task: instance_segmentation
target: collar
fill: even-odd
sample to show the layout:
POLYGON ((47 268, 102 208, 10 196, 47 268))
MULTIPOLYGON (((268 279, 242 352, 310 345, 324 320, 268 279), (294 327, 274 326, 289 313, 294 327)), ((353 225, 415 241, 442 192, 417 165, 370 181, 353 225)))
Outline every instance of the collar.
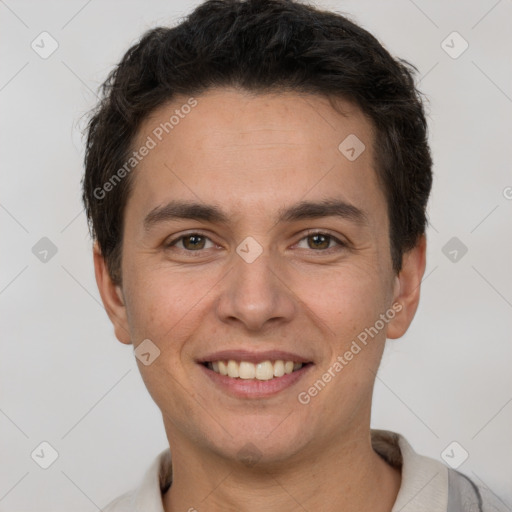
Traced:
POLYGON ((439 461, 416 453, 404 437, 400 434, 384 430, 372 430, 371 431, 373 449, 380 455, 392 466, 401 467, 402 478, 400 488, 394 505, 391 512, 446 512, 448 500, 448 471, 446 466, 439 461))

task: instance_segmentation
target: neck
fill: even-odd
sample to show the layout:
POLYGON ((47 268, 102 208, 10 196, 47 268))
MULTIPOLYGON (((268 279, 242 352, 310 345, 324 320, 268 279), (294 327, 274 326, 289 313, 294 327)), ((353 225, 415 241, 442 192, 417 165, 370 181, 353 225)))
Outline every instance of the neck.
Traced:
POLYGON ((164 496, 165 512, 204 510, 211 512, 231 511, 258 512, 262 510, 285 512, 301 510, 321 510, 326 512, 353 511, 390 512, 398 494, 401 478, 400 470, 392 467, 372 449, 369 428, 344 437, 336 444, 329 443, 327 448, 322 451, 315 447, 308 453, 283 462, 248 465, 219 458, 218 455, 206 454, 183 439, 172 439, 173 482, 170 489, 164 496))

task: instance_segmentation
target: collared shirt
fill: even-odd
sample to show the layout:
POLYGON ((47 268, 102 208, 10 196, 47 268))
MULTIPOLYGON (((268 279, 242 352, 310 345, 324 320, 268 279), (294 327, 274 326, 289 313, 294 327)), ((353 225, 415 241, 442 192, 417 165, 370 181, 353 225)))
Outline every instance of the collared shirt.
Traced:
MULTIPOLYGON (((401 468, 401 485, 394 505, 391 512, 511 512, 511 508, 489 490, 478 486, 466 476, 436 460, 416 453, 411 446, 402 435, 390 431, 371 429, 371 436, 373 449, 392 466, 401 468)), ((139 486, 135 489, 120 496, 103 508, 104 512, 164 512, 162 496, 172 483, 171 451, 167 449, 159 454, 145 474, 139 486)))

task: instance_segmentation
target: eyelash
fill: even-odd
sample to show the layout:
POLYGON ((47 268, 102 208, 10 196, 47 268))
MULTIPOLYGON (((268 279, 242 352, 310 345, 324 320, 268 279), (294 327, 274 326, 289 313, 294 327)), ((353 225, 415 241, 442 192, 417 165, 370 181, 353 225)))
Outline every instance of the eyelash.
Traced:
MULTIPOLYGON (((334 250, 335 251, 347 248, 348 244, 340 240, 332 234, 322 231, 309 231, 300 239, 298 243, 314 235, 322 235, 329 238, 329 242, 334 241, 338 247, 330 247, 326 249, 305 249, 314 252, 329 254, 334 250)), ((199 236, 214 243, 209 237, 199 232, 191 232, 165 243, 164 249, 170 249, 175 246, 179 242, 185 238, 195 236, 199 236)), ((183 248, 177 248, 181 251, 191 254, 195 253, 199 254, 208 249, 190 250, 183 248)))

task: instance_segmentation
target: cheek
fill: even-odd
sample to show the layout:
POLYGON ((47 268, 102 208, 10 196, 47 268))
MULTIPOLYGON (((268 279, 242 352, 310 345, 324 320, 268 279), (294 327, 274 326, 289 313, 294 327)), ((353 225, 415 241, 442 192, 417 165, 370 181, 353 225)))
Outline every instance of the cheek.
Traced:
POLYGON ((157 404, 164 410, 173 410, 179 416, 186 413, 187 398, 182 396, 180 392, 170 394, 168 389, 181 388, 175 383, 187 381, 193 388, 192 378, 189 374, 191 364, 184 355, 184 351, 189 350, 187 342, 194 334, 204 317, 205 308, 211 307, 209 296, 204 297, 210 287, 200 279, 193 279, 178 272, 153 265, 149 268, 141 265, 131 273, 129 310, 130 330, 136 336, 137 342, 148 338, 159 348, 160 354, 151 365, 146 366, 138 362, 139 370, 149 392, 157 404))
POLYGON ((304 302, 323 322, 334 333, 344 340, 349 336, 356 335, 363 329, 373 324, 378 317, 386 308, 387 289, 381 281, 375 267, 359 265, 359 266, 344 267, 326 272, 312 274, 305 278, 303 274, 297 278, 294 288, 299 290, 298 294, 304 302))
POLYGON ((168 340, 175 337, 183 337, 184 331, 188 326, 197 324, 193 320, 204 307, 208 300, 207 292, 211 287, 201 279, 193 278, 178 271, 166 269, 153 265, 149 268, 139 265, 128 269, 130 278, 127 283, 129 300, 127 307, 130 328, 138 337, 154 339, 156 343, 167 344, 168 340))

